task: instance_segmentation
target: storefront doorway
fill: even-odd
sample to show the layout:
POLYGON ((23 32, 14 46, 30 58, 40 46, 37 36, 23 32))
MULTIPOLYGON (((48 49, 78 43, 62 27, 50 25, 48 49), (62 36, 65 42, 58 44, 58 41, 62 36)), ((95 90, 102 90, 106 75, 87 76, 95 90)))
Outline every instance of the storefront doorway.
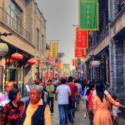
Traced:
POLYGON ((19 89, 23 97, 24 89, 24 73, 25 73, 23 69, 19 69, 13 68, 8 67, 6 70, 6 83, 11 82, 13 83, 14 87, 19 89))

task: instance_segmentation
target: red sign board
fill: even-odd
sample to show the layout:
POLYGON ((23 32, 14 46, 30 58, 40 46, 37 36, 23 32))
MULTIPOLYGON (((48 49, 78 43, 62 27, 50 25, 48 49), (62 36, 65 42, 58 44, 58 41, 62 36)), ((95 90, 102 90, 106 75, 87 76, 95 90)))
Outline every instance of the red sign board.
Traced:
POLYGON ((53 61, 50 59, 49 58, 49 62, 52 66, 53 65, 53 61))
POLYGON ((73 66, 77 66, 77 59, 73 59, 72 62, 72 64, 73 66))
POLYGON ((61 69, 61 62, 57 62, 57 69, 61 69))
POLYGON ((85 51, 86 50, 82 49, 75 48, 75 58, 80 58, 84 57, 85 53, 85 51))
POLYGON ((88 31, 83 30, 79 30, 79 27, 77 27, 76 30, 76 41, 75 45, 76 43, 75 47, 78 48, 84 48, 84 49, 88 48, 88 31))

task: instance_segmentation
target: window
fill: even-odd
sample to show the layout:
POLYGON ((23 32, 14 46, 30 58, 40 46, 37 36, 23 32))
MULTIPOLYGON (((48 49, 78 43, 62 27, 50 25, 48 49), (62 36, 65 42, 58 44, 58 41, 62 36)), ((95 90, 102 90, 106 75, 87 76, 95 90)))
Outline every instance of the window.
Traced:
POLYGON ((37 28, 37 41, 36 50, 39 51, 39 30, 37 28))
POLYGON ((23 34, 21 29, 22 21, 22 12, 18 6, 11 0, 9 0, 8 15, 9 13, 8 24, 10 26, 18 32, 22 34, 23 34))
POLYGON ((44 52, 44 35, 42 35, 42 55, 44 52))

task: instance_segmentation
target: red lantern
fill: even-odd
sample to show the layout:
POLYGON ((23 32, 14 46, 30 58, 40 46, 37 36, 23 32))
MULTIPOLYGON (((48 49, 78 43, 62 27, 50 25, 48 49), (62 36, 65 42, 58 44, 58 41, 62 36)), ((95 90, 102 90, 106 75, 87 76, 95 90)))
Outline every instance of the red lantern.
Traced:
POLYGON ((6 64, 11 63, 15 60, 9 59, 11 60, 7 59, 6 64))
POLYGON ((22 55, 18 53, 15 53, 11 55, 11 59, 17 61, 19 61, 23 59, 23 56, 22 55))
POLYGON ((44 65, 43 61, 41 64, 42 68, 44 65))
POLYGON ((30 65, 33 65, 37 62, 33 59, 30 59, 26 62, 30 65))

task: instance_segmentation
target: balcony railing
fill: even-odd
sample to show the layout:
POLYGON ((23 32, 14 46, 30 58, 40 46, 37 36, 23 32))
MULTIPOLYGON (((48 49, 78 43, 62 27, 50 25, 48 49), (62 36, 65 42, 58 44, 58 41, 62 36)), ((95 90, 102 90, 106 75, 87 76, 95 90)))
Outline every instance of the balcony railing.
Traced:
POLYGON ((119 5, 118 6, 118 12, 120 12, 125 6, 125 0, 121 0, 119 5))
POLYGON ((2 21, 15 30, 27 40, 30 42, 30 33, 29 33, 16 21, 14 20, 16 19, 14 19, 6 12, 1 8, 0 9, 1 17, 0 18, 2 21))
POLYGON ((98 37, 98 42, 108 30, 109 29, 109 25, 107 24, 103 29, 101 33, 100 33, 98 37))

